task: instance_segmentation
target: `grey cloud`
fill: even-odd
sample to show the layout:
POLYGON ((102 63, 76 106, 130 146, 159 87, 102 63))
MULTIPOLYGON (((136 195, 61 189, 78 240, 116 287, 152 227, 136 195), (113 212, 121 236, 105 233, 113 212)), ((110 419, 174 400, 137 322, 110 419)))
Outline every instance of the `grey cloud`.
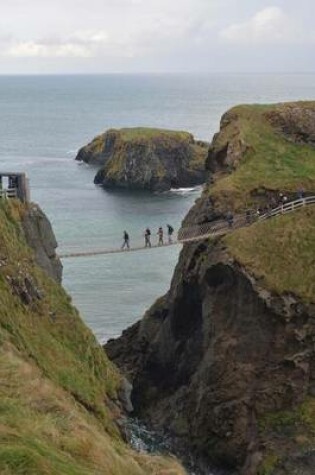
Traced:
POLYGON ((228 69, 238 64, 242 68, 262 68, 283 62, 285 67, 294 69, 297 63, 292 57, 281 54, 274 44, 295 46, 301 60, 298 67, 307 69, 313 64, 309 46, 314 44, 313 22, 314 2, 310 0, 275 0, 271 2, 264 0, 175 0, 53 0, 1 0, 0 31, 7 32, 0 37, 1 71, 5 70, 7 64, 13 65, 15 70, 20 70, 34 63, 44 69, 48 59, 58 72, 63 72, 68 57, 72 61, 68 63, 86 72, 116 70, 144 71, 148 68, 160 71, 166 68, 177 69, 228 69), (266 11, 266 7, 271 7, 271 21, 261 27, 259 12, 266 11), (257 45, 262 53, 258 59, 253 51, 257 45))

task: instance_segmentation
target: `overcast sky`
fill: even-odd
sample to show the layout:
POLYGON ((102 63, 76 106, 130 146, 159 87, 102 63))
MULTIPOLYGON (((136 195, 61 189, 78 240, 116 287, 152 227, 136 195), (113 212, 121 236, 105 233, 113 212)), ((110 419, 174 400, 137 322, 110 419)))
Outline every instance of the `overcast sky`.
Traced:
POLYGON ((0 0, 0 73, 77 73, 138 72, 193 72, 197 71, 212 72, 288 72, 315 72, 315 0, 90 0, 0 0))

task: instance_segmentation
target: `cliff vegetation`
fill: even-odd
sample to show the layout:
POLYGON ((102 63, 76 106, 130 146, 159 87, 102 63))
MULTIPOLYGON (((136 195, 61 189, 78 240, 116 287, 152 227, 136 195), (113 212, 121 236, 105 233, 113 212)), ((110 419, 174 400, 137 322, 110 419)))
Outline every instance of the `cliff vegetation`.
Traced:
POLYGON ((281 191, 289 195, 296 192, 299 188, 312 192, 315 188, 315 151, 314 144, 315 102, 300 102, 275 105, 263 105, 237 106, 225 114, 222 119, 220 133, 215 136, 209 151, 207 167, 213 172, 218 172, 215 183, 209 187, 209 194, 220 209, 230 208, 237 210, 258 203, 257 199, 268 192, 281 191))
POLYGON ((76 475, 107 474, 111 475, 184 474, 183 470, 171 459, 148 456, 134 452, 123 441, 116 422, 123 414, 117 398, 117 391, 121 382, 121 376, 110 362, 90 331, 84 324, 62 287, 37 265, 34 251, 27 245, 22 223, 28 208, 13 200, 9 202, 0 201, 0 439, 0 473, 7 475, 55 474, 76 475))

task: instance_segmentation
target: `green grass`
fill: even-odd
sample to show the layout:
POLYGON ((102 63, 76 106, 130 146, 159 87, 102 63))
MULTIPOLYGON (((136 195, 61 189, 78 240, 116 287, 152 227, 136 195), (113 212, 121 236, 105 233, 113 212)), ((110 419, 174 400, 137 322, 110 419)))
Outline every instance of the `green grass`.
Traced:
POLYGON ((0 434, 0 473, 6 475, 35 475, 45 474, 86 475, 104 473, 111 475, 180 474, 184 473, 175 461, 163 458, 140 455, 132 451, 123 443, 114 420, 120 414, 110 401, 115 399, 120 377, 91 332, 83 323, 65 291, 36 266, 32 252, 26 244, 19 221, 25 210, 19 203, 0 201, 0 434), (35 298, 28 304, 24 304, 17 291, 22 288, 26 277, 31 281, 33 286, 40 291, 42 299, 35 298))
POLYGON ((271 124, 266 115, 282 106, 255 106, 239 106, 231 110, 230 114, 235 116, 235 120, 222 131, 216 145, 217 149, 234 140, 236 135, 238 140, 247 145, 247 150, 242 157, 239 165, 232 173, 220 179, 208 191, 222 208, 231 207, 235 209, 243 208, 253 203, 251 192, 258 189, 279 190, 287 192, 294 192, 302 186, 306 190, 315 191, 315 147, 294 143, 278 132, 271 124))
MULTIPOLYGON (((128 142, 137 141, 145 141, 155 139, 167 140, 190 141, 192 140, 192 136, 190 133, 183 131, 177 131, 164 129, 154 128, 149 128, 137 127, 135 128, 123 128, 116 131, 119 133, 121 139, 128 142)), ((114 128, 109 131, 115 130, 114 128)))
POLYGON ((0 348, 0 378, 1 382, 0 393, 0 473, 14 475, 24 474, 71 475, 85 475, 101 473, 116 475, 140 475, 160 473, 162 475, 164 468, 174 469, 173 474, 183 473, 173 460, 142 456, 132 453, 119 439, 111 437, 103 428, 101 422, 86 411, 65 391, 53 384, 49 379, 45 378, 35 365, 28 361, 12 346, 8 344, 0 348))
POLYGON ((4 328, 9 334, 16 347, 35 360, 38 365, 49 377, 72 393, 85 403, 92 406, 97 410, 103 406, 104 393, 114 397, 116 387, 119 380, 116 372, 92 334, 85 326, 81 320, 76 309, 72 306, 69 297, 62 288, 44 274, 35 264, 29 249, 24 242, 22 232, 12 218, 12 211, 8 205, 0 208, 0 257, 4 254, 9 257, 6 263, 0 270, 0 328, 4 328), (17 297, 13 297, 10 279, 15 279, 22 287, 25 277, 31 278, 35 287, 43 294, 42 300, 35 300, 32 305, 27 306, 17 297))
POLYGON ((315 302, 315 206, 311 206, 287 215, 278 217, 235 231, 231 234, 226 236, 224 240, 232 256, 249 270, 258 278, 262 278, 264 283, 270 290, 280 293, 291 292, 301 297, 308 302, 315 302))

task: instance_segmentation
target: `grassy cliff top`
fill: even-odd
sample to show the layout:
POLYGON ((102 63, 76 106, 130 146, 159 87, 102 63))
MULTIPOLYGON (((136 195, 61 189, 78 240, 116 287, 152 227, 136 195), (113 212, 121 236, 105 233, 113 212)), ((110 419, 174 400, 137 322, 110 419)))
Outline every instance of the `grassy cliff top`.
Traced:
POLYGON ((181 141, 188 141, 192 139, 192 135, 190 133, 183 131, 179 131, 163 129, 155 128, 136 127, 134 128, 110 129, 108 132, 116 132, 120 136, 123 141, 150 141, 154 139, 171 139, 181 141))
POLYGON ((157 146, 162 149, 171 149, 181 147, 194 147, 198 148, 207 147, 206 143, 199 141, 195 142, 192 134, 188 132, 155 128, 136 127, 134 128, 110 129, 103 133, 97 136, 90 142, 79 150, 76 159, 84 161, 88 163, 102 163, 103 160, 112 156, 115 152, 127 149, 132 149, 133 146, 157 146))
POLYGON ((248 206, 252 203, 253 192, 258 192, 263 189, 283 191, 287 193, 294 192, 301 187, 310 191, 315 191, 315 102, 298 102, 273 105, 246 105, 233 108, 223 117, 220 132, 214 141, 211 155, 219 155, 221 151, 228 149, 228 153, 234 158, 234 163, 230 168, 231 173, 222 175, 208 191, 223 209, 231 206, 235 209, 248 206), (307 136, 311 139, 309 144, 302 140, 307 136))
POLYGON ((114 139, 112 152, 117 148, 125 145, 158 143, 167 145, 174 144, 186 143, 187 145, 193 142, 193 137, 190 133, 182 131, 176 131, 164 129, 136 127, 137 128, 109 129, 104 133, 95 137, 92 142, 85 147, 86 149, 94 154, 102 153, 104 149, 105 143, 109 140, 114 139))
POLYGON ((223 239, 234 258, 254 274, 257 279, 261 278, 266 287, 278 293, 293 293, 301 297, 308 302, 315 302, 315 205, 289 214, 254 224, 249 227, 237 230, 223 239))
POLYGON ((0 439, 0 473, 7 475, 47 474, 52 475, 86 475, 103 473, 108 475, 183 474, 182 469, 173 461, 157 457, 143 456, 132 451, 123 443, 114 420, 119 415, 117 407, 110 401, 115 399, 120 377, 91 332, 83 323, 64 290, 35 265, 33 254, 26 244, 20 223, 25 208, 19 203, 0 201, 0 439))

